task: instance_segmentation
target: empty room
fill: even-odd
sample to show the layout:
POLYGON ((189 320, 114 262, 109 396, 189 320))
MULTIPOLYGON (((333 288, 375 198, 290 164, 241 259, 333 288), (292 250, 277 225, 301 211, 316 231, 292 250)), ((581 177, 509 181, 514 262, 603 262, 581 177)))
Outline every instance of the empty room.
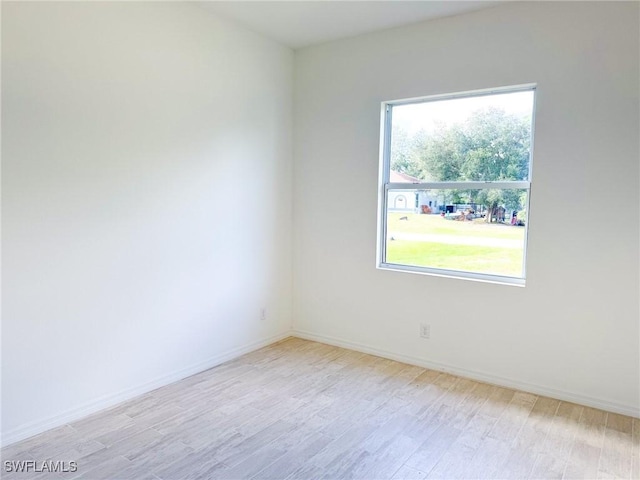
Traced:
POLYGON ((1 329, 1 479, 58 479, 170 480, 179 479, 640 479, 640 2, 408 1, 165 2, 161 1, 1 1, 2 308, 1 329))

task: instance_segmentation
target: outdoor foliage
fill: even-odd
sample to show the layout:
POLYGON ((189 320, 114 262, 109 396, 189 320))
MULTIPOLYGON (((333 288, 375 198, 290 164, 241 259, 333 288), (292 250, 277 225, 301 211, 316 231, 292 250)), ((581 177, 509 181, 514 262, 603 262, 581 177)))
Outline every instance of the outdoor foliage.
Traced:
MULTIPOLYGON (((488 108, 476 112, 464 123, 449 125, 441 124, 431 133, 422 130, 410 136, 403 128, 395 126, 392 132, 391 169, 419 178, 425 182, 434 181, 509 181, 526 180, 528 176, 531 128, 530 116, 520 117, 505 113, 502 109, 488 108)), ((448 203, 472 203, 486 205, 488 213, 486 221, 491 221, 492 213, 499 205, 509 210, 524 210, 527 198, 518 190, 485 189, 481 190, 457 190, 446 192, 448 203)))

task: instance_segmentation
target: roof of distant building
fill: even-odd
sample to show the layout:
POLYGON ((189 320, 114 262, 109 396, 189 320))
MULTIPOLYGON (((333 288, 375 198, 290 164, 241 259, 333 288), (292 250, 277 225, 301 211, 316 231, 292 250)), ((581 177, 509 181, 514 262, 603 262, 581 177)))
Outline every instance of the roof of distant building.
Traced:
POLYGON ((422 180, 404 173, 399 172, 392 170, 390 172, 390 183, 421 183, 422 180))

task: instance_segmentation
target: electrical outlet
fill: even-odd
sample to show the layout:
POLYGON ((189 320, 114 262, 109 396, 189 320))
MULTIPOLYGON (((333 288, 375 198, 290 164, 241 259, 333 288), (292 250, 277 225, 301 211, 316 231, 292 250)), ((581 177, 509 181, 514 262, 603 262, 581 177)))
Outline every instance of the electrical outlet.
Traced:
POLYGON ((430 337, 430 324, 422 323, 420 325, 420 335, 422 338, 429 339, 430 337))
POLYGON ((265 307, 264 306, 261 310, 260 320, 263 321, 265 321, 267 317, 267 311, 265 307))

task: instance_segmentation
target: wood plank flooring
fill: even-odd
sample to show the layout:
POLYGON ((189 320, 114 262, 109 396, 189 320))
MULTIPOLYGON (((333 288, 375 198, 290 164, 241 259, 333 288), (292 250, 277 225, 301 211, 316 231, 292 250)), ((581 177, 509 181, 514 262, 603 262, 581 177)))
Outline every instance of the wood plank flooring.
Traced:
POLYGON ((640 420, 633 418, 495 386, 318 343, 291 338, 81 420, 2 449, 3 479, 243 479, 422 479, 432 478, 597 479, 640 479, 640 420), (33 460, 40 468, 45 461, 78 462, 76 473, 6 473, 6 461, 33 460))

